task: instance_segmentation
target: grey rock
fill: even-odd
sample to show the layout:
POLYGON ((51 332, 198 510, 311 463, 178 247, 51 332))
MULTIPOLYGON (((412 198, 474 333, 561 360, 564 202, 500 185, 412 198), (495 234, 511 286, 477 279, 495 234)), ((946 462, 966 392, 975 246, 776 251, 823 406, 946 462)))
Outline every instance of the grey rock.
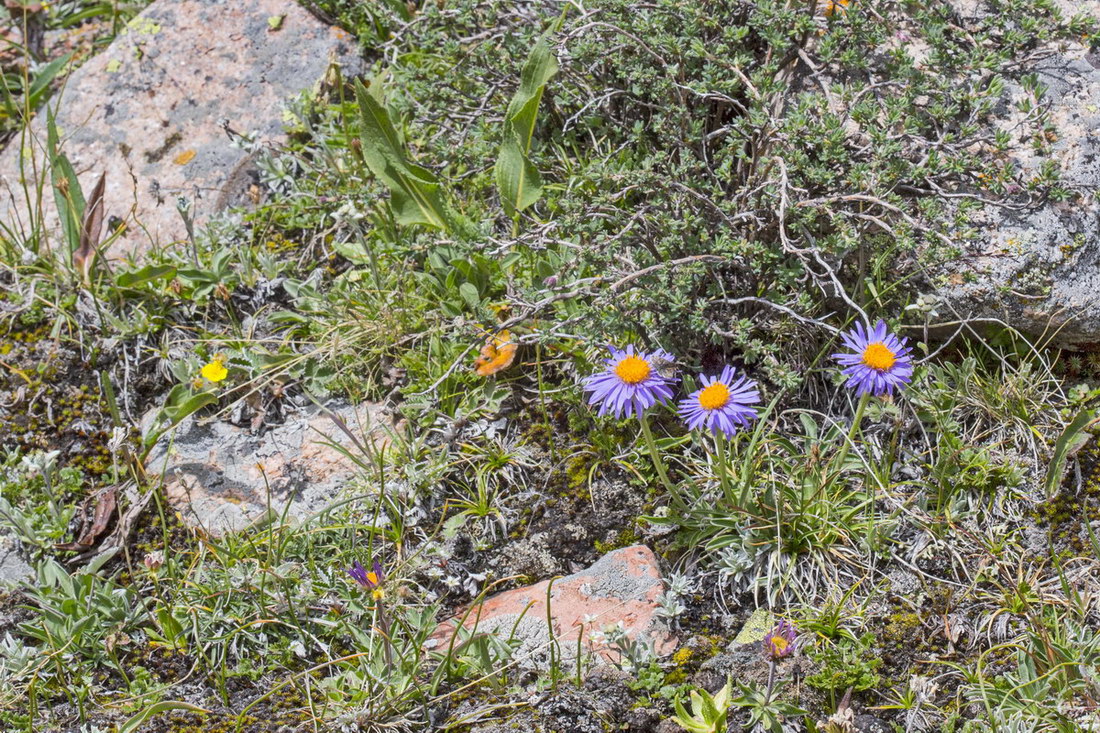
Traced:
MULTIPOLYGON (((740 644, 735 642, 730 644, 724 652, 720 653, 703 663, 692 679, 693 683, 712 692, 721 688, 728 678, 746 683, 761 685, 766 684, 769 668, 769 663, 765 655, 762 642, 755 642, 747 644, 740 644)), ((786 660, 782 664, 784 673, 789 664, 786 660)))
POLYGON ((891 725, 873 716, 864 714, 855 715, 854 722, 855 729, 861 733, 893 733, 894 729, 891 725))
MULTIPOLYGON (((948 0, 948 4, 962 20, 984 19, 999 12, 1003 12, 999 7, 995 7, 990 0, 948 0)), ((1054 6, 1068 18, 1076 14, 1084 14, 1100 19, 1100 0, 1054 0, 1054 6)))
MULTIPOLYGON (((610 665, 601 665, 587 671, 581 688, 576 687, 571 680, 564 681, 555 689, 529 696, 525 707, 504 722, 493 722, 474 725, 471 729, 472 733, 536 733, 602 733, 615 724, 622 724, 614 730, 650 730, 657 722, 660 713, 650 708, 635 708, 636 694, 629 689, 630 675, 610 665)), ((463 704, 452 717, 461 719, 468 714, 475 714, 485 702, 475 700, 463 704)))
POLYGON ((1030 69, 1048 89, 1046 96, 1050 106, 1050 120, 1058 136, 1048 153, 1035 153, 1026 136, 1031 126, 1019 124, 1025 115, 1015 104, 1025 95, 1022 87, 1009 85, 996 124, 1012 136, 1011 151, 1022 181, 1038 176, 1041 165, 1050 160, 1059 166, 1063 183, 1078 195, 1066 202, 1035 202, 1031 206, 1011 208, 988 203, 969 220, 976 233, 962 256, 939 273, 936 298, 941 316, 996 319, 1027 333, 1070 346, 1100 342, 1100 115, 1100 57, 1093 58, 1082 47, 1051 54, 1030 69))
POLYGON ((8 584, 18 583, 30 578, 33 572, 32 568, 20 557, 14 540, 8 532, 0 530, 0 586, 8 584))
POLYGON ((988 17, 991 13, 987 0, 948 0, 948 4, 962 19, 983 19, 988 17))
MULTIPOLYGON (((187 231, 175 205, 178 197, 190 198, 193 218, 198 225, 226 207, 249 202, 260 191, 253 153, 234 143, 226 128, 268 144, 283 141, 283 103, 321 84, 333 63, 340 65, 346 78, 362 71, 351 35, 323 23, 292 0, 158 0, 133 19, 111 45, 72 73, 55 105, 65 154, 69 157, 87 195, 102 171, 106 173, 105 214, 126 221, 125 233, 111 245, 110 255, 138 252, 184 239, 187 231), (268 20, 282 17, 277 29, 268 20)), ((28 204, 24 182, 35 199, 36 172, 45 171, 46 114, 36 116, 25 138, 16 138, 0 157, 0 222, 29 235, 36 206, 28 204)), ((46 230, 57 232, 58 219, 47 174, 41 182, 46 230)))
POLYGON ((890 590, 893 594, 905 597, 910 597, 916 594, 920 589, 920 580, 917 575, 903 568, 898 568, 891 571, 888 575, 888 580, 890 584, 890 590))
MULTIPOLYGON (((261 435, 216 419, 200 420, 190 416, 177 427, 172 437, 164 436, 145 462, 148 473, 164 476, 166 496, 188 524, 215 536, 286 514, 290 520, 300 520, 332 503, 357 472, 356 463, 337 449, 337 445, 362 460, 369 460, 326 414, 311 406, 261 435)), ((380 404, 364 403, 357 406, 335 403, 328 407, 353 431, 368 450, 379 450, 388 443, 391 424, 386 410, 380 404)), ((153 424, 148 417, 144 428, 147 434, 153 424)))

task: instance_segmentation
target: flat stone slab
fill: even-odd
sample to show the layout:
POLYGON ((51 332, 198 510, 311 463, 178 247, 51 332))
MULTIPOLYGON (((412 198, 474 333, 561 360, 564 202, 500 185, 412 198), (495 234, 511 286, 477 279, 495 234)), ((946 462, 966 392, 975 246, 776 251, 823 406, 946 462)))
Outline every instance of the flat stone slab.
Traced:
MULTIPOLYGON (((189 525, 214 536, 243 529, 270 518, 286 517, 297 522, 330 505, 360 470, 352 459, 342 453, 336 445, 363 461, 370 460, 326 414, 311 406, 261 435, 217 419, 204 421, 189 417, 178 426, 173 437, 164 436, 145 462, 150 475, 163 475, 167 499, 189 525)), ((381 450, 388 444, 391 421, 384 407, 375 403, 363 403, 357 406, 329 405, 367 450, 381 450)))
MULTIPOLYGON (((110 246, 109 257, 183 240, 187 231, 177 209, 177 197, 188 198, 197 226, 228 206, 247 203, 257 197, 259 176, 251 153, 234 144, 225 128, 268 142, 283 140, 283 103, 320 84, 334 62, 340 64, 346 77, 361 72, 353 37, 320 21, 292 0, 158 0, 134 18, 110 46, 71 74, 56 104, 63 151, 72 163, 87 196, 101 172, 106 172, 105 215, 126 221, 125 234, 110 246)), ((33 119, 28 137, 14 139, 0 157, 0 221, 27 235, 32 229, 24 181, 34 199, 35 177, 42 174, 46 229, 57 232, 58 220, 46 165, 46 114, 42 111, 33 119)))
POLYGON ((568 664, 575 659, 579 640, 584 649, 610 660, 617 660, 619 654, 606 642, 606 630, 621 623, 628 637, 639 642, 651 644, 658 656, 674 651, 678 643, 656 612, 658 598, 665 589, 654 553, 645 545, 635 545, 609 552, 587 569, 555 581, 545 580, 533 585, 496 594, 463 614, 439 625, 428 642, 435 650, 445 650, 461 622, 467 630, 515 637, 521 644, 514 657, 526 668, 544 669, 550 659, 551 639, 547 617, 548 589, 550 614, 554 638, 558 641, 557 659, 568 664))

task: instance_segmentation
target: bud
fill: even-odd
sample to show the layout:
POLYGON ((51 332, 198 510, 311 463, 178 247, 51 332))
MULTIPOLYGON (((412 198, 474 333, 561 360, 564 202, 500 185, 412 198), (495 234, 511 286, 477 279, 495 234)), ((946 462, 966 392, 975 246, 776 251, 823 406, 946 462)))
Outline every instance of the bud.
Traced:
POLYGON ((164 553, 158 550, 146 554, 143 560, 143 563, 150 572, 156 572, 164 563, 164 553))

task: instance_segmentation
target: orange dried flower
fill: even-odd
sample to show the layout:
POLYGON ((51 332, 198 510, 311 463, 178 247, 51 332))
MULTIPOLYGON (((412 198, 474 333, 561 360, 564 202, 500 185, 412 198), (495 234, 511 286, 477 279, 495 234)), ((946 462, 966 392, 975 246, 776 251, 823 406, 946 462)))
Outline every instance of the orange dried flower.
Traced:
POLYGON ((826 0, 824 12, 826 16, 831 16, 838 10, 847 8, 851 0, 826 0))
POLYGON ((513 341, 509 330, 503 330, 488 339, 481 349, 479 357, 475 360, 475 370, 478 375, 485 377, 493 375, 509 367, 514 361, 518 345, 513 341))

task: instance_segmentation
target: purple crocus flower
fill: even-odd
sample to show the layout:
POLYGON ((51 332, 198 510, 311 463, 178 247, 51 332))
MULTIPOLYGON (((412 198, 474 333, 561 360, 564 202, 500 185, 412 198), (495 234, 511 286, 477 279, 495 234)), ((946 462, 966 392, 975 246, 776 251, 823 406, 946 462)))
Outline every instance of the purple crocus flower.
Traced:
POLYGON ((661 365, 674 363, 673 356, 661 350, 650 353, 636 352, 631 344, 623 350, 608 346, 612 358, 605 360, 608 368, 587 378, 584 385, 585 391, 591 392, 590 405, 600 404, 599 416, 610 413, 619 418, 630 416, 641 418, 644 411, 658 402, 665 403, 672 397, 671 385, 674 380, 661 375, 661 365))
POLYGON ((764 650, 767 657, 774 661, 787 657, 795 652, 799 644, 798 630, 786 620, 781 620, 776 627, 764 637, 764 650))
POLYGON ((913 370, 910 348, 906 346, 907 339, 898 337, 888 332, 885 322, 880 320, 872 329, 868 329, 861 323, 842 335, 843 344, 854 353, 837 353, 832 355, 843 368, 843 373, 848 377, 847 386, 854 388, 859 395, 869 394, 882 395, 888 394, 910 382, 913 370))
POLYGON ((384 577, 381 565, 376 559, 373 563, 371 571, 367 571, 357 559, 347 571, 351 578, 364 588, 371 591, 374 598, 378 599, 382 597, 383 593, 381 586, 384 577))
POLYGON ((736 377, 734 368, 726 365, 718 376, 702 376, 703 387, 679 403, 679 413, 691 430, 705 428, 713 433, 721 432, 728 437, 758 417, 756 411, 749 406, 761 401, 757 383, 743 376, 736 377))

